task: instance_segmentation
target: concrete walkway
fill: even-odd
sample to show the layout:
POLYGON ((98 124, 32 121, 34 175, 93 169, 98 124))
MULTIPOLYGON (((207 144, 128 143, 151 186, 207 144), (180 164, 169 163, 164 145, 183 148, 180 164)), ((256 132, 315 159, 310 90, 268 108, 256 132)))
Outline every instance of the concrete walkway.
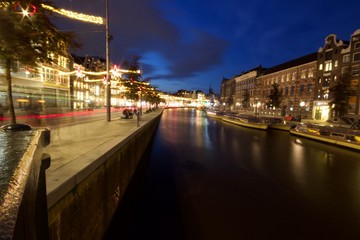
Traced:
POLYGON ((129 119, 120 119, 116 113, 117 117, 113 116, 110 122, 107 122, 104 114, 104 120, 99 120, 81 124, 51 129, 51 144, 45 148, 44 152, 51 155, 51 164, 50 168, 46 170, 47 190, 48 198, 48 207, 61 196, 62 193, 68 189, 67 185, 72 185, 90 171, 99 165, 94 162, 102 155, 122 141, 137 131, 148 122, 161 114, 161 109, 153 112, 141 115, 140 125, 138 128, 136 117, 129 119))

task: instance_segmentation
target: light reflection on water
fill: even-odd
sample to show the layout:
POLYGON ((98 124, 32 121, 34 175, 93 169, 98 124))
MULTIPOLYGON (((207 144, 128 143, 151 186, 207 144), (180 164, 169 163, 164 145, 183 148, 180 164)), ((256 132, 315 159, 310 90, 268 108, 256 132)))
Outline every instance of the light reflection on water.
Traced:
POLYGON ((294 142, 293 142, 289 151, 291 151, 289 161, 291 161, 292 168, 292 173, 294 177, 297 181, 298 182, 304 183, 305 179, 304 180, 305 176, 304 170, 305 172, 304 165, 304 160, 305 156, 304 154, 305 148, 302 146, 298 144, 294 144, 294 142))
MULTIPOLYGON (((158 128, 151 153, 147 160, 149 166, 141 186, 135 186, 136 191, 140 192, 136 198, 129 201, 140 215, 134 217, 122 213, 125 222, 131 217, 135 221, 116 229, 124 234, 131 232, 126 239, 142 239, 167 234, 163 227, 159 231, 157 227, 165 225, 168 232, 167 239, 357 239, 360 234, 360 166, 359 153, 306 139, 295 137, 284 131, 272 130, 265 131, 241 127, 210 118, 194 110, 165 110, 158 128), (143 235, 136 229, 145 229, 153 235, 143 235)), ((124 209, 132 209, 130 205, 124 209)))
MULTIPOLYGON (((205 121, 203 115, 191 114, 191 120, 185 113, 178 113, 177 117, 183 125, 181 133, 177 139, 194 139, 189 141, 207 152, 202 155, 208 158, 215 158, 219 167, 227 163, 232 168, 241 168, 274 182, 288 191, 294 191, 298 195, 315 206, 340 207, 346 210, 341 214, 350 213, 360 216, 360 166, 359 153, 306 139, 297 138, 286 132, 274 130, 270 131, 263 131, 239 127, 209 118, 205 121), (188 132, 186 126, 187 122, 191 125, 188 132), (207 147, 210 140, 213 148, 207 147)), ((183 151, 192 151, 186 146, 182 146, 183 151)), ((201 156, 193 155, 199 163, 201 156)), ((360 228, 360 219, 356 217, 358 223, 360 228)), ((321 211, 333 211, 325 208, 321 211)))

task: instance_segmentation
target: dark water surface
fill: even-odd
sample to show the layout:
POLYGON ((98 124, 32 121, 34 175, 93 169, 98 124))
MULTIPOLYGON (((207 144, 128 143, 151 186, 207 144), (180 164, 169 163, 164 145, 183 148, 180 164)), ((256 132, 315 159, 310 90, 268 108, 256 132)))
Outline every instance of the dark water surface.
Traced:
POLYGON ((130 186, 122 202, 106 239, 177 239, 216 240, 249 239, 360 239, 360 153, 293 136, 286 132, 276 130, 266 131, 250 129, 228 124, 209 118, 202 112, 194 110, 174 109, 164 111, 153 145, 130 186))

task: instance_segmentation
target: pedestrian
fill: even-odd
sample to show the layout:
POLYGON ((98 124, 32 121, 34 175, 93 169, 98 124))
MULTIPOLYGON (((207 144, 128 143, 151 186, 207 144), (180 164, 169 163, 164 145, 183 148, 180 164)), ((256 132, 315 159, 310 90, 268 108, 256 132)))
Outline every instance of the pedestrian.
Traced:
POLYGON ((137 127, 141 126, 140 125, 140 111, 138 111, 136 112, 137 120, 137 127))
POLYGON ((4 113, 2 105, 0 103, 0 122, 3 122, 4 113))

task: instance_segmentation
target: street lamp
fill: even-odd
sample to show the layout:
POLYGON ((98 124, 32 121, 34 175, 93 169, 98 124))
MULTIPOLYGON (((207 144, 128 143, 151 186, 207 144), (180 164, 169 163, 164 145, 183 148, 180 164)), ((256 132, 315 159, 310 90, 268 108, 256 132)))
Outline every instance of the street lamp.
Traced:
POLYGON ((258 100, 255 104, 256 108, 255 109, 255 116, 258 116, 259 114, 259 107, 261 106, 261 102, 259 101, 258 100))
POLYGON ((301 121, 302 115, 301 117, 302 113, 302 109, 305 105, 305 103, 306 102, 302 101, 300 103, 300 109, 299 113, 300 111, 299 117, 300 123, 301 121))

